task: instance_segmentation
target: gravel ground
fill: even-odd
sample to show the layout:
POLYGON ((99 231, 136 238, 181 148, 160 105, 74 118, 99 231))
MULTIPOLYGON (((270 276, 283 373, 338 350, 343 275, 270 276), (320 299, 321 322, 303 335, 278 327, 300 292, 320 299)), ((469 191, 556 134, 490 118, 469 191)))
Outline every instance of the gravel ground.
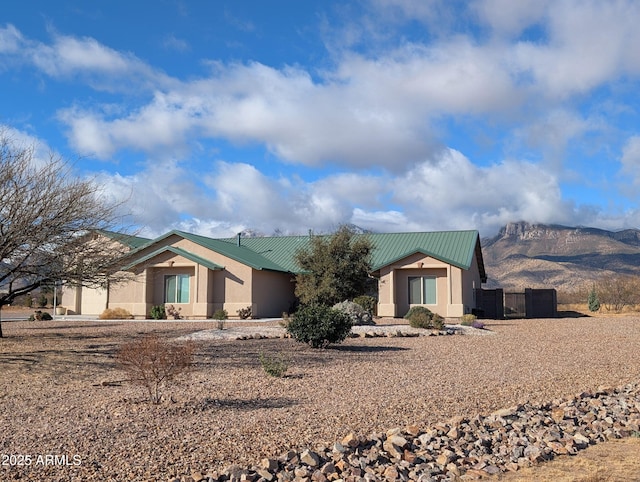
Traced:
MULTIPOLYGON (((195 370, 165 391, 169 400, 157 406, 147 404, 141 388, 123 382, 127 375, 116 368, 113 357, 120 344, 151 331, 171 339, 213 328, 211 322, 83 322, 75 321, 2 323, 6 338, 0 340, 0 480, 166 480, 170 477, 222 468, 234 463, 244 465, 257 462, 263 456, 279 456, 289 448, 326 446, 352 432, 366 434, 411 424, 426 427, 457 415, 485 414, 526 401, 539 403, 605 385, 616 386, 640 380, 640 317, 590 318, 497 321, 488 323, 493 336, 463 336, 350 338, 341 345, 317 351, 288 339, 230 340, 199 336, 195 370), (285 378, 267 377, 258 360, 260 353, 285 355, 291 363, 285 378)), ((277 327, 277 323, 228 323, 229 330, 243 326, 250 332, 277 327)))

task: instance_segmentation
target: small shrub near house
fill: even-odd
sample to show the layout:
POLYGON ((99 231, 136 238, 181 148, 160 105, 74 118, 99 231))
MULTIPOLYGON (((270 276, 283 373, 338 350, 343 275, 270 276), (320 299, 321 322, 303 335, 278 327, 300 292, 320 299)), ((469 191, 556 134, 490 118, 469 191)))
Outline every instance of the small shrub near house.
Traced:
POLYGON ((167 305, 166 308, 166 313, 167 317, 170 317, 175 320, 179 320, 183 318, 181 314, 181 307, 176 308, 174 305, 167 305))
POLYGON ((460 324, 464 326, 469 326, 478 329, 484 329, 485 325, 482 321, 478 320, 476 315, 472 314, 464 314, 460 319, 460 324))
POLYGON ((165 388, 180 375, 188 371, 192 364, 194 348, 192 343, 175 344, 162 340, 156 335, 147 335, 142 338, 122 345, 115 356, 118 364, 130 377, 128 381, 141 386, 146 390, 150 403, 159 404, 162 399, 162 393, 165 388))
POLYGON ((411 327, 417 328, 443 330, 444 326, 444 318, 438 314, 431 312, 428 308, 421 306, 414 306, 408 311, 404 318, 408 320, 411 327))
POLYGON ((237 315, 238 313, 239 318, 244 320, 246 319, 250 319, 252 316, 252 310, 251 306, 248 306, 248 307, 240 309, 237 310, 237 315))
POLYGON ((477 319, 476 315, 472 314, 464 314, 460 319, 460 324, 464 326, 471 326, 473 322, 477 319))
POLYGON ((127 310, 122 308, 114 308, 112 309, 106 309, 99 315, 99 319, 106 320, 133 319, 133 315, 127 310))
POLYGON ((360 304, 350 301, 344 301, 333 306, 333 310, 338 310, 348 315, 351 320, 352 325, 356 326, 361 325, 370 325, 375 324, 372 317, 371 313, 365 310, 360 304))
POLYGON ((166 319, 167 317, 164 305, 155 305, 151 308, 150 313, 150 318, 156 320, 166 319))
POLYGON ((49 321, 53 319, 50 313, 41 311, 42 310, 37 310, 29 317, 28 321, 49 321))
POLYGON ((363 295, 357 297, 352 300, 361 306, 364 310, 368 312, 373 316, 377 316, 377 299, 371 296, 363 295))
POLYGON ((259 360, 264 372, 271 376, 280 378, 285 375, 289 367, 289 361, 283 354, 277 355, 266 355, 263 353, 259 353, 259 360))
POLYGON ((228 312, 223 309, 219 309, 215 311, 213 315, 213 319, 217 320, 217 326, 219 330, 223 330, 225 327, 225 322, 228 318, 228 312))
POLYGON ((342 343, 350 333, 352 325, 350 317, 347 314, 324 305, 312 303, 307 305, 301 306, 292 317, 287 325, 287 331, 294 339, 300 342, 307 343, 314 348, 323 348, 332 343, 342 343))

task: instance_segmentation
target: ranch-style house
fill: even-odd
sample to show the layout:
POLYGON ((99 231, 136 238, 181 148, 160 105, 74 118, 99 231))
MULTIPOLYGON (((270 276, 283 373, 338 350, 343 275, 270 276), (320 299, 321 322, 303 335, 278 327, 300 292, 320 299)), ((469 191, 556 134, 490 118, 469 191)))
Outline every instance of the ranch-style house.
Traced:
MULTIPOLYGON (((122 270, 130 273, 130 280, 108 286, 105 290, 66 286, 60 304, 68 314, 98 315, 108 308, 125 308, 138 319, 147 318, 153 305, 174 305, 185 319, 209 319, 217 309, 225 309, 233 318, 238 310, 250 307, 254 318, 279 317, 290 309, 294 301, 295 275, 301 271, 295 261, 295 253, 309 245, 310 236, 258 237, 243 237, 216 239, 174 230, 152 240, 131 236, 117 236, 110 233, 101 233, 112 242, 121 242, 128 251, 124 258, 122 270)), ((422 305, 445 317, 459 317, 476 309, 476 292, 486 280, 479 235, 475 230, 461 231, 367 234, 374 247, 371 276, 378 281, 378 316, 401 317, 414 305, 422 305)))

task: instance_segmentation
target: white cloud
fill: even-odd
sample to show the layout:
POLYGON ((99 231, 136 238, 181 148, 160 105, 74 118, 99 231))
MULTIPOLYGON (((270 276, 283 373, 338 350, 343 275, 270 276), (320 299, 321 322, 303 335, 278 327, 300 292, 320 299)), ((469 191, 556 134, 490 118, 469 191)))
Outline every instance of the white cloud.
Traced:
POLYGON ((621 171, 625 176, 630 176, 633 184, 637 187, 640 183, 640 136, 635 135, 629 138, 623 147, 620 161, 622 165, 621 171))
POLYGON ((632 1, 606 2, 568 0, 559 2, 550 2, 547 14, 548 21, 545 25, 547 38, 545 42, 521 42, 513 50, 515 63, 524 71, 532 74, 537 91, 549 98, 565 98, 572 95, 585 93, 607 82, 629 73, 636 74, 640 71, 640 58, 635 47, 640 41, 640 32, 637 28, 636 20, 640 15, 640 4, 632 1))
POLYGON ((551 0, 482 0, 471 4, 472 10, 476 11, 482 20, 491 27, 495 34, 517 37, 527 28, 543 20, 545 14, 551 0))
POLYGON ((402 211, 408 219, 428 229, 479 229, 483 231, 493 230, 510 221, 523 219, 533 222, 559 222, 569 219, 570 213, 569 206, 565 205, 556 179, 538 166, 526 162, 508 161, 486 167, 475 166, 459 152, 452 150, 440 157, 437 163, 422 163, 395 180, 393 188, 395 202, 403 207, 402 211))
POLYGON ((0 27, 0 54, 13 54, 18 53, 24 42, 24 38, 20 31, 14 26, 9 24, 5 27, 0 27))

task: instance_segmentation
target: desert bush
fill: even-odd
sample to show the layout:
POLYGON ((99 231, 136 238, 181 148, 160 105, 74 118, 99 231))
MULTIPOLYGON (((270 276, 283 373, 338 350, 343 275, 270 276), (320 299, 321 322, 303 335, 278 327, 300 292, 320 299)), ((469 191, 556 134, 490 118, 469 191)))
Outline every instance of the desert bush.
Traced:
POLYGON ((352 325, 356 326, 359 325, 370 325, 375 324, 372 317, 371 313, 365 310, 360 304, 350 301, 344 301, 333 306, 333 310, 338 310, 348 315, 351 321, 352 325))
POLYGON ((353 299, 353 302, 359 304, 362 308, 368 312, 373 316, 377 316, 377 299, 371 296, 363 295, 357 297, 353 299))
POLYGON ((167 317, 164 305, 155 305, 151 308, 150 313, 150 318, 155 320, 166 319, 167 317))
POLYGON ((217 325, 219 330, 223 330, 225 326, 225 322, 228 318, 228 312, 223 309, 219 309, 215 311, 212 318, 217 320, 217 325))
POLYGON ((439 314, 431 312, 428 308, 421 306, 412 306, 404 317, 404 318, 408 320, 410 325, 415 328, 432 329, 440 330, 444 328, 444 318, 439 315, 439 314))
POLYGON ((192 364, 194 347, 192 343, 176 344, 171 344, 152 334, 131 342, 122 345, 118 351, 116 357, 117 364, 130 376, 129 381, 143 387, 147 392, 150 401, 155 404, 159 404, 162 399, 162 390, 179 375, 187 371, 192 364))
POLYGON ((39 308, 45 308, 48 304, 48 300, 45 294, 43 293, 38 297, 37 304, 39 308))
POLYGON ((287 324, 287 331, 296 341, 307 343, 314 348, 325 347, 332 343, 340 343, 349 335, 352 326, 350 317, 341 311, 335 310, 325 305, 316 304, 302 305, 287 324))
POLYGON ((600 302, 596 291, 595 286, 593 286, 589 293, 587 302, 588 304, 589 311, 594 312, 599 311, 600 307, 600 302))
POLYGON ((471 326, 473 323, 477 318, 477 316, 473 314, 464 314, 460 319, 460 324, 464 326, 471 326))
POLYGON ((37 310, 29 317, 28 321, 48 321, 53 319, 50 313, 41 311, 42 310, 37 310))
POLYGON ((238 313, 239 318, 244 320, 252 317, 252 310, 251 306, 248 306, 248 307, 237 310, 237 315, 238 313))
POLYGON ((166 311, 166 315, 171 317, 175 320, 178 320, 182 319, 181 311, 181 307, 176 308, 174 305, 167 305, 165 309, 166 311))
POLYGON ((99 319, 105 320, 122 319, 133 319, 133 315, 127 310, 122 308, 117 307, 112 309, 106 309, 99 315, 99 319))
POLYGON ((259 356, 259 360, 264 372, 271 376, 280 378, 284 376, 289 367, 289 360, 283 355, 279 355, 275 356, 267 355, 260 353, 259 356))
POLYGON ((608 275, 600 278, 597 283, 597 290, 599 301, 607 311, 620 312, 627 306, 632 306, 640 303, 640 278, 626 275, 618 276, 608 275))

